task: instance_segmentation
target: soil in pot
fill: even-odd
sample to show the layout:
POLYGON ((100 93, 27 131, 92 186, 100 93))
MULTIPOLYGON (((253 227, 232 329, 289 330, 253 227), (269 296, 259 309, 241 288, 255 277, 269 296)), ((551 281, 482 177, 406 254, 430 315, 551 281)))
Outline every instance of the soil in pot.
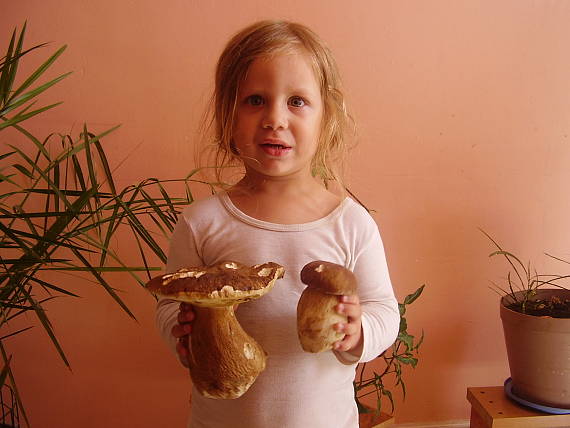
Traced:
POLYGON ((528 300, 524 302, 516 302, 505 306, 514 311, 534 316, 548 316, 554 318, 570 318, 570 300, 554 295, 542 299, 528 300))

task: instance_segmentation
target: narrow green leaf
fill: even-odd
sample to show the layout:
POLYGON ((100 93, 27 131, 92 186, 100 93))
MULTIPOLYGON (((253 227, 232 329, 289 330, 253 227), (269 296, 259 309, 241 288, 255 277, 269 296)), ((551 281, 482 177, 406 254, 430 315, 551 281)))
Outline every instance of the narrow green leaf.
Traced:
MULTIPOLYGON (((68 196, 75 197, 79 197, 85 193, 88 189, 80 190, 70 190, 58 187, 58 192, 56 192, 52 189, 46 188, 28 188, 24 190, 28 193, 33 194, 55 195, 62 194, 68 196)), ((99 198, 104 199, 109 199, 113 197, 111 193, 103 192, 97 192, 93 193, 99 198)), ((93 189, 89 189, 89 193, 93 191, 93 189)), ((97 211, 90 211, 91 213, 95 213, 97 211)))
MULTIPOLYGON (((75 154, 85 150, 85 142, 81 142, 78 144, 74 145, 67 150, 59 154, 55 161, 56 162, 60 162, 67 158, 71 157, 75 154)), ((93 138, 87 139, 90 145, 94 139, 101 139, 105 136, 111 133, 120 127, 122 125, 117 125, 97 135, 93 138)))
MULTIPOLYGON (((19 59, 21 56, 26 27, 25 23, 19 36, 17 44, 12 56, 12 59, 16 58, 18 59, 14 61, 10 61, 9 66, 10 70, 8 74, 9 76, 9 82, 7 82, 7 96, 12 91, 12 87, 16 77, 19 64, 19 59)), ((4 104, 6 104, 6 100, 10 98, 4 98, 4 104)))
POLYGON ((417 343, 415 344, 411 350, 414 351, 416 351, 422 344, 424 340, 424 332, 423 329, 420 337, 417 343))
MULTIPOLYGON (((8 360, 4 365, 0 374, 0 387, 3 387, 6 382, 6 378, 7 378, 9 372, 11 359, 12 358, 11 355, 8 359, 8 360)), ((0 342, 2 339, 3 338, 0 338, 0 342)))
MULTIPOLYGON (((142 194, 147 204, 157 216, 161 219, 164 224, 168 224, 169 222, 168 217, 163 213, 162 206, 159 206, 155 201, 145 190, 141 190, 141 194, 142 194)), ((156 221, 154 222, 159 226, 160 226, 160 222, 156 221)), ((163 232, 165 232, 164 229, 163 232)))
POLYGON ((15 164, 12 166, 22 174, 29 178, 33 179, 34 178, 33 173, 22 165, 20 164, 15 164))
POLYGON ((20 250, 24 252, 27 256, 36 258, 41 259, 40 255, 36 253, 35 249, 30 247, 24 240, 20 239, 14 231, 10 228, 0 222, 0 230, 16 244, 18 245, 20 250))
MULTIPOLYGON (((116 195, 117 193, 112 173, 105 153, 101 144, 100 139, 96 138, 93 143, 95 146, 98 153, 98 156, 101 162, 107 182, 110 188, 113 195, 116 195)), ((91 133, 90 136, 95 137, 91 133)))
MULTIPOLYGON (((171 213, 175 212, 175 209, 174 204, 168 193, 160 181, 156 181, 159 188, 161 194, 164 200, 167 204, 169 208, 171 213)), ((169 230, 172 232, 173 229, 169 230)))
MULTIPOLYGON (((0 337, 0 341, 2 341, 8 338, 22 333, 33 328, 34 327, 26 327, 6 335, 0 337)), ((4 381, 3 379, 0 379, 0 385, 2 385, 4 381)))
POLYGON ((400 319, 399 330, 400 332, 404 332, 407 331, 407 322, 406 318, 401 317, 400 319))
MULTIPOLYGON (((17 67, 13 70, 13 56, 14 46, 16 35, 16 29, 13 29, 12 35, 5 58, 6 59, 2 67, 2 72, 0 76, 0 93, 2 105, 4 105, 8 97, 11 90, 12 83, 15 77, 17 67)), ((22 32, 21 31, 20 37, 22 37, 25 32, 25 26, 22 32)))
MULTIPOLYGON (((117 201, 125 211, 127 219, 133 230, 136 234, 142 238, 149 247, 160 259, 164 264, 166 261, 166 256, 161 248, 152 237, 134 213, 129 209, 129 205, 122 200, 118 199, 117 201)), ((132 195, 131 199, 134 199, 136 197, 137 191, 132 195)))
MULTIPOLYGON (((61 47, 42 64, 23 82, 17 90, 15 90, 10 100, 16 97, 28 88, 33 83, 40 77, 44 74, 44 73, 66 49, 67 45, 61 47)), ((70 71, 64 75, 54 80, 58 81, 72 73, 70 71)))
MULTIPOLYGON (((70 362, 68 360, 59 341, 56 336, 50 321, 42 307, 33 302, 33 308, 38 318, 51 340, 53 344, 65 365, 69 368, 71 368, 70 362)), ((33 300, 30 295, 30 300, 33 301, 33 300)))
POLYGON ((73 167, 74 177, 79 183, 81 190, 82 191, 86 191, 87 187, 87 185, 85 179, 80 162, 79 161, 76 154, 71 155, 71 159, 73 167))
POLYGON ((19 206, 16 211, 17 211, 17 215, 22 215, 25 217, 18 217, 23 220, 26 225, 27 225, 29 230, 32 235, 40 235, 40 234, 35 226, 31 220, 31 219, 26 217, 26 212, 25 212, 23 207, 19 206))
POLYGON ((93 144, 93 140, 90 134, 87 129, 85 124, 82 134, 83 141, 84 147, 84 151, 86 158, 89 179, 92 187, 98 187, 96 176, 95 167, 92 156, 91 151, 91 144, 93 144))
POLYGON ((20 149, 10 145, 10 147, 14 148, 22 158, 28 162, 33 169, 38 172, 45 182, 64 203, 66 205, 67 209, 73 212, 73 204, 67 200, 65 196, 49 177, 49 168, 44 171, 40 168, 20 149))
MULTIPOLYGON (((69 262, 69 259, 63 259, 51 258, 41 259, 25 258, 19 257, 21 258, 0 258, 1 262, 5 264, 26 264, 28 261, 30 264, 39 263, 64 263, 69 262)), ((17 247, 12 247, 15 248, 17 247)))
POLYGON ((399 361, 405 364, 411 365, 411 366, 415 368, 417 364, 418 360, 418 359, 413 357, 407 356, 401 356, 399 355, 395 358, 399 361))
MULTIPOLYGON (((12 174, 8 176, 6 176, 0 173, 0 182, 7 182, 15 186, 17 186, 19 187, 17 183, 11 180, 11 177, 15 176, 12 174)), ((4 194, 0 195, 0 199, 5 198, 8 196, 5 192, 4 194)), ((11 192, 10 195, 15 194, 17 194, 15 192, 11 192)))
POLYGON ((91 272, 95 271, 100 273, 109 272, 123 272, 127 273, 133 271, 133 272, 140 271, 138 272, 155 271, 162 271, 162 267, 128 266, 93 266, 89 267, 41 267, 37 270, 46 271, 51 271, 74 272, 91 272))
POLYGON ((145 267, 148 274, 148 279, 150 279, 150 272, 151 268, 149 266, 145 252, 142 247, 139 237, 135 233, 135 237, 139 251, 141 258, 143 261, 145 267))
MULTIPOLYGON (((389 401, 391 405, 391 412, 389 413, 393 413, 395 408, 394 399, 392 394, 391 391, 388 390, 383 388, 381 391, 382 391, 382 395, 388 397, 389 401)), ((377 403, 377 407, 380 408, 381 404, 382 403, 377 403)))
POLYGON ((113 299, 132 319, 136 320, 136 317, 134 315, 114 290, 89 262, 80 252, 74 250, 73 252, 94 277, 95 277, 113 299))
POLYGON ((26 120, 38 114, 62 104, 62 102, 58 102, 33 111, 22 115, 17 115, 12 118, 7 120, 3 118, 1 119, 5 121, 0 123, 0 130, 14 125, 18 123, 26 120))
POLYGON ((11 56, 11 57, 7 62, 6 57, 1 58, 0 61, 0 69, 3 69, 5 67, 11 66, 14 62, 19 61, 22 57, 26 55, 32 51, 38 49, 38 48, 42 48, 48 45, 48 43, 43 43, 33 46, 11 56))
MULTIPOLYGON (((54 187, 58 189, 61 189, 60 175, 60 165, 59 163, 55 163, 52 170, 54 187)), ((54 209, 56 212, 60 211, 60 202, 59 198, 54 198, 54 209)), ((46 212, 49 208, 49 204, 46 204, 46 212)), ((60 190, 61 193, 65 195, 65 191, 60 190)))
POLYGON ((415 292, 406 296, 404 300, 404 304, 407 305, 413 303, 422 293, 425 287, 425 283, 424 285, 420 286, 415 292))
POLYGON ((2 160, 6 158, 15 154, 17 152, 13 151, 12 152, 8 152, 1 155, 0 156, 0 160, 2 160))
MULTIPOLYGON (((11 369, 9 367, 8 371, 8 377, 10 378, 10 382, 13 388, 13 392, 16 398, 17 407, 27 426, 30 427, 30 424, 22 401, 11 369)), ((2 341, 0 341, 0 351, 2 355, 5 365, 9 366, 8 362, 10 359, 8 358, 4 347, 2 341)))
POLYGON ((43 84, 19 97, 15 98, 13 97, 9 99, 7 105, 6 103, 2 110, 2 115, 5 115, 19 107, 39 95, 71 74, 71 72, 68 72, 55 78, 50 81, 43 84))
POLYGON ((398 336, 397 340, 400 340, 405 345, 407 350, 410 350, 413 346, 413 341, 414 337, 406 333, 402 332, 400 332, 398 336))
MULTIPOLYGON (((45 158, 49 160, 50 159, 49 154, 46 149, 44 144, 43 144, 32 134, 25 129, 20 126, 14 123, 13 127, 32 141, 41 154, 43 154, 45 158)), ((50 138, 48 136, 46 140, 50 138)))
MULTIPOLYGON (((47 282, 35 277, 31 277, 29 282, 33 282, 43 287, 52 291, 60 293, 64 295, 72 297, 79 298, 80 296, 72 292, 47 282)), ((46 268, 44 269, 40 267, 39 270, 56 270, 58 271, 65 270, 65 268, 46 268)))
POLYGON ((114 204, 113 211, 109 218, 110 221, 107 227, 105 236, 103 238, 103 248, 101 252, 100 265, 104 265, 107 255, 107 248, 109 248, 110 242, 113 235, 117 228, 120 224, 125 215, 124 211, 119 214, 120 204, 114 204))

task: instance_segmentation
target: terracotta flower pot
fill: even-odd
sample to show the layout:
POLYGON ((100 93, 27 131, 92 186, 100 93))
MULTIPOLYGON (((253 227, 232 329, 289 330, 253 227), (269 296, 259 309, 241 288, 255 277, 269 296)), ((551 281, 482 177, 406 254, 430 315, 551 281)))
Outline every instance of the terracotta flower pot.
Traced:
MULTIPOLYGON (((503 326, 514 393, 519 397, 534 403, 557 408, 570 409, 570 319, 527 315, 506 308, 504 304, 512 301, 506 297, 501 298, 500 313, 503 326)), ((536 299, 547 299, 552 296, 556 296, 562 299, 570 299, 570 290, 556 289, 543 289, 538 291, 536 299)), ((522 292, 515 293, 520 296, 522 292)))

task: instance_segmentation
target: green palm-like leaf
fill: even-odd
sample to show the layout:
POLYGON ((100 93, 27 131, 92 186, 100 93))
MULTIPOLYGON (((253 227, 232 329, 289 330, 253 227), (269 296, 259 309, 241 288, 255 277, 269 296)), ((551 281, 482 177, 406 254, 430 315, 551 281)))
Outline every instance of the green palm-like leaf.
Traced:
POLYGON ((120 297, 110 276, 115 272, 128 273, 136 283, 143 285, 145 281, 138 276, 142 271, 148 276, 167 260, 162 248, 166 237, 172 232, 181 207, 194 201, 190 184, 208 185, 212 190, 216 184, 205 183, 195 178, 196 170, 181 180, 161 180, 150 178, 117 190, 111 165, 105 153, 102 139, 115 130, 117 126, 99 133, 91 133, 85 125, 77 139, 67 135, 51 134, 42 140, 24 128, 24 122, 60 104, 56 103, 40 107, 40 96, 70 74, 66 72, 53 79, 42 81, 46 72, 67 48, 61 47, 24 79, 17 78, 20 61, 28 54, 45 45, 24 49, 25 24, 21 31, 14 30, 5 56, 0 62, 0 131, 11 127, 24 140, 15 142, 1 156, 0 181, 3 187, 0 193, 0 248, 4 252, 0 259, 0 348, 4 362, 0 375, 3 385, 14 390, 18 408, 25 421, 30 426, 10 368, 5 346, 15 335, 26 334, 31 325, 11 330, 9 322, 24 314, 35 314, 39 326, 45 331, 63 362, 70 365, 46 311, 46 305, 55 298, 62 297, 73 299, 80 295, 79 291, 70 291, 60 282, 58 274, 78 276, 82 272, 82 281, 98 284, 130 318, 136 317, 120 297), (128 247, 137 249, 138 263, 125 263, 112 245, 118 233, 122 239, 133 239, 128 247), (178 185, 181 196, 174 196, 166 189, 178 185), (23 80, 15 89, 14 83, 23 80))

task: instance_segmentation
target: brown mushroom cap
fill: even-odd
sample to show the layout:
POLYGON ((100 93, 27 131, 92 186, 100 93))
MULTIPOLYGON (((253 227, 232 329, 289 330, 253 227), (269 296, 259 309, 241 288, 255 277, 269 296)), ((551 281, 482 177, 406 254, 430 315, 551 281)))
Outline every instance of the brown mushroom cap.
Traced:
POLYGON ((250 267, 234 261, 225 261, 209 266, 183 268, 173 273, 159 276, 151 279, 145 286, 149 291, 157 296, 170 298, 191 303, 198 306, 226 306, 241 303, 261 297, 269 291, 277 279, 282 278, 284 273, 284 268, 276 263, 270 262, 250 267))
POLYGON ((319 291, 326 294, 339 295, 351 295, 356 293, 357 287, 357 282, 356 278, 352 272, 339 264, 323 261, 314 261, 305 265, 301 272, 301 279, 303 283, 307 284, 308 288, 319 291))

